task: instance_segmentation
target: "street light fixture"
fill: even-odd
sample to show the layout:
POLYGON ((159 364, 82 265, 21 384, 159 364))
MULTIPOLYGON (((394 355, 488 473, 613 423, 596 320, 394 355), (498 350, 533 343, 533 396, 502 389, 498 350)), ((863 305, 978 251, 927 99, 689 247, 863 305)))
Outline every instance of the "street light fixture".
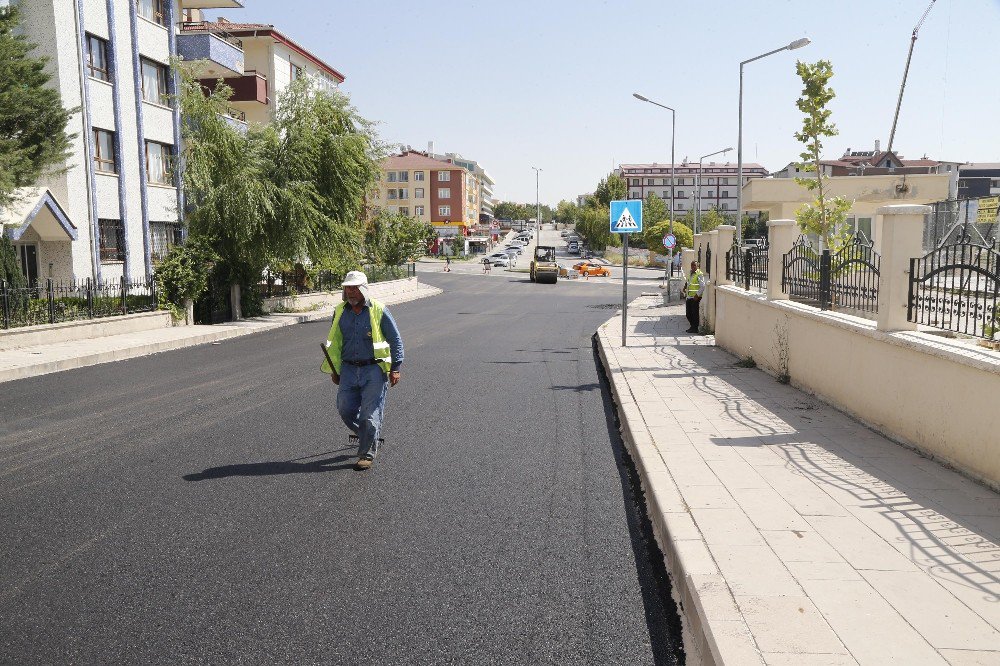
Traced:
MULTIPOLYGON (((672 115, 671 148, 671 175, 669 229, 670 234, 673 235, 673 224, 675 205, 675 188, 676 184, 675 171, 675 143, 676 113, 674 109, 670 107, 652 100, 638 93, 633 93, 633 97, 641 101, 646 102, 670 111, 672 115)), ((669 276, 669 271, 672 270, 674 249, 670 247, 669 252, 667 274, 669 276)))
POLYGON ((739 65, 738 144, 738 171, 737 194, 737 236, 738 242, 742 242, 742 196, 743 180, 742 137, 743 121, 742 117, 743 103, 743 65, 786 50, 796 50, 809 44, 810 40, 806 38, 800 38, 782 47, 743 61, 739 65))
POLYGON ((705 158, 720 154, 727 153, 733 149, 730 147, 710 153, 699 158, 699 164, 697 177, 696 198, 695 223, 694 234, 699 233, 701 210, 701 198, 702 163, 705 158))

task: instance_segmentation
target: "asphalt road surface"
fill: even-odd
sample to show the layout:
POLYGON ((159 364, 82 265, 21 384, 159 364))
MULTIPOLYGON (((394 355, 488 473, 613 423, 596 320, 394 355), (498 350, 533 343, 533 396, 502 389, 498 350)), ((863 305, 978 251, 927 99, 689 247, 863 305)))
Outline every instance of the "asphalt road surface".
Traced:
POLYGON ((384 447, 372 471, 356 472, 347 434, 334 409, 334 385, 318 369, 328 323, 305 324, 225 342, 4 384, 0 426, 0 663, 104 663, 631 664, 676 663, 676 614, 644 533, 590 338, 621 298, 620 286, 577 283, 534 285, 515 273, 502 279, 440 274, 420 278, 447 291, 442 295, 393 307, 407 351, 402 383, 389 391, 384 447))

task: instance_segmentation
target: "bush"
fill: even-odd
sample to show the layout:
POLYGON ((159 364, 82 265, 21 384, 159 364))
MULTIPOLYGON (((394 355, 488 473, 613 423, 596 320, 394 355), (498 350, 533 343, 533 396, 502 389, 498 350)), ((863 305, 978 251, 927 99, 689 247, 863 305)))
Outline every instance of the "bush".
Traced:
POLYGON ((176 318, 182 318, 185 299, 195 300, 206 291, 210 274, 219 256, 203 241, 191 239, 187 244, 172 247, 155 271, 160 306, 171 310, 176 318))

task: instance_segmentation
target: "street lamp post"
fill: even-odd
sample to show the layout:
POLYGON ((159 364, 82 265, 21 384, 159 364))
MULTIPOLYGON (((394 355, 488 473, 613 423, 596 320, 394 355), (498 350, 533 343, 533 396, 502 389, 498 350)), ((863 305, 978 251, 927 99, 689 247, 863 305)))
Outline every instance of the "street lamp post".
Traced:
POLYGON ((698 167, 696 193, 695 226, 694 231, 695 235, 699 232, 701 212, 701 187, 703 167, 702 164, 704 159, 712 156, 729 152, 733 149, 731 147, 720 150, 710 153, 699 158, 698 167))
MULTIPOLYGON (((675 204, 675 188, 676 184, 675 171, 675 145, 676 113, 674 109, 670 107, 651 100, 644 96, 638 93, 633 93, 633 97, 641 101, 646 102, 670 111, 672 115, 671 146, 671 177, 669 223, 669 231, 672 236, 674 230, 673 227, 675 204)), ((668 265, 666 271, 668 281, 671 269, 672 271, 674 249, 670 247, 668 255, 668 265)))
POLYGON ((531 168, 536 171, 536 227, 535 231, 536 245, 536 255, 540 242, 540 233, 541 229, 540 212, 539 187, 539 174, 543 169, 532 166, 531 168))
POLYGON ((792 42, 785 46, 743 61, 739 65, 739 91, 738 114, 738 171, 737 194, 737 236, 738 242, 742 242, 742 193, 743 183, 742 134, 743 122, 742 118, 743 100, 743 69, 744 65, 785 50, 794 50, 806 46, 811 42, 808 38, 802 38, 792 42))

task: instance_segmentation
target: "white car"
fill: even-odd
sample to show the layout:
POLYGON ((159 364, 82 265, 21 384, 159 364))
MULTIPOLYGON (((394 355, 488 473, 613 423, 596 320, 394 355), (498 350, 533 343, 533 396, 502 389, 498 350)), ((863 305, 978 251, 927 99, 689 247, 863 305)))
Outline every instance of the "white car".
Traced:
POLYGON ((510 259, 506 254, 502 253, 496 253, 487 257, 487 260, 493 265, 497 265, 507 267, 510 265, 510 259))

